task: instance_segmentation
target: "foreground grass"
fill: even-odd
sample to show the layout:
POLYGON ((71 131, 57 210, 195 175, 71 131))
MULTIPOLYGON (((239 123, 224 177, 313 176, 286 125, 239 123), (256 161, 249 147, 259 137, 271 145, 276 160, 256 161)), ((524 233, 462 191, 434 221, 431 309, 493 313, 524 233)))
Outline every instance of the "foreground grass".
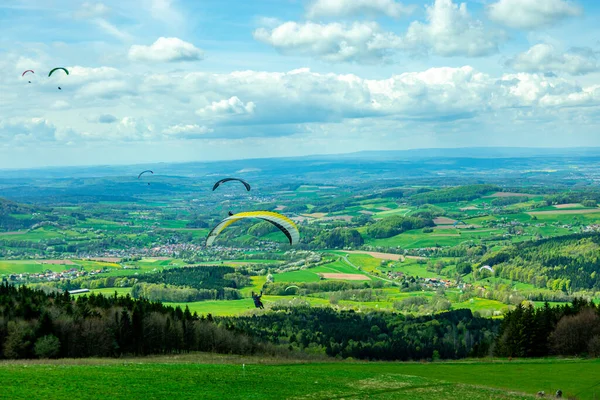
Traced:
POLYGON ((327 399, 393 399, 397 398, 424 399, 532 399, 537 391, 544 390, 548 393, 560 388, 567 395, 577 395, 579 399, 591 399, 600 392, 600 360, 561 360, 444 362, 438 363, 380 363, 330 362, 308 363, 300 361, 263 358, 194 354, 176 357, 153 357, 134 359, 119 359, 0 362, 0 379, 3 383, 2 396, 12 399, 80 398, 93 399, 164 399, 168 398, 191 399, 278 399, 282 398, 327 399))

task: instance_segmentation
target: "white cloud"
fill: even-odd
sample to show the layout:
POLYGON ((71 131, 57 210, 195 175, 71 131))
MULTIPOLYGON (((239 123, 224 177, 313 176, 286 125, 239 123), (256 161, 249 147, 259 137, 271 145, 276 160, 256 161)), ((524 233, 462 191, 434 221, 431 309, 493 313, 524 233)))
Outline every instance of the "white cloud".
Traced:
POLYGON ((117 95, 126 93, 133 94, 132 83, 124 79, 125 74, 115 68, 105 67, 90 68, 79 66, 67 66, 68 75, 61 71, 55 72, 50 79, 39 80, 37 83, 44 86, 50 86, 54 91, 58 85, 70 93, 77 92, 77 96, 90 97, 114 98, 117 95))
POLYGON ((512 28, 521 29, 537 29, 551 26, 567 18, 581 15, 583 12, 582 8, 571 1, 565 0, 501 0, 489 6, 488 13, 491 19, 512 28))
POLYGON ((121 40, 125 41, 133 39, 131 35, 121 30, 106 20, 102 18, 98 18, 94 20, 95 24, 106 32, 115 37, 121 40))
POLYGON ((102 3, 97 2, 99 3, 83 2, 79 10, 75 12, 75 16, 79 18, 95 18, 104 17, 108 15, 110 11, 109 7, 102 3))
POLYGON ((396 115, 410 119, 415 118, 435 119, 440 117, 461 118, 490 108, 492 99, 492 89, 489 85, 489 76, 476 71, 471 67, 466 66, 461 68, 432 68, 422 72, 408 73, 397 75, 385 80, 366 81, 372 100, 372 107, 385 115, 396 115))
MULTIPOLYGON (((16 70, 21 73, 26 70, 37 70, 43 65, 38 61, 40 60, 36 60, 26 57, 22 57, 22 56, 16 61, 15 66, 16 70)), ((39 75, 40 73, 38 70, 37 74, 39 75)))
POLYGON ((51 106, 52 109, 57 110, 63 110, 68 109, 71 107, 69 103, 63 100, 56 100, 51 106))
POLYGON ((118 98, 127 95, 135 96, 138 92, 133 88, 131 83, 123 80, 103 80, 105 81, 94 82, 87 84, 80 89, 76 94, 80 97, 110 99, 118 98))
MULTIPOLYGON (((112 79, 117 79, 124 76, 123 72, 116 68, 110 67, 91 67, 93 68, 78 66, 70 66, 65 68, 67 68, 69 72, 68 76, 61 73, 56 76, 59 79, 63 82, 68 82, 71 84, 82 84, 90 82, 94 82, 112 79)), ((51 75, 55 78, 55 74, 51 75)))
POLYGON ((255 22, 257 26, 269 28, 275 28, 283 23, 279 18, 260 16, 255 18, 255 22))
POLYGON ((0 137, 4 140, 14 140, 19 142, 28 141, 39 142, 54 141, 57 128, 51 121, 41 117, 36 117, 32 118, 14 118, 2 121, 0 119, 0 137))
POLYGON ((253 114, 255 109, 255 104, 252 102, 243 103, 237 96, 232 96, 234 97, 211 103, 213 104, 197 110, 197 114, 202 116, 219 117, 237 115, 244 115, 253 114))
MULTIPOLYGON (((468 120, 480 122, 498 115, 512 115, 518 121, 527 112, 564 124, 562 110, 580 114, 580 119, 585 121, 600 103, 600 90, 595 86, 580 85, 572 80, 535 73, 518 73, 495 76, 481 72, 468 65, 458 68, 444 67, 393 75, 385 79, 367 79, 351 74, 317 73, 305 68, 282 72, 244 71, 217 73, 175 71, 142 75, 128 70, 127 75, 117 69, 73 67, 73 83, 66 87, 70 108, 50 107, 56 101, 56 93, 26 86, 34 92, 23 105, 17 101, 3 105, 3 118, 27 115, 44 119, 44 123, 25 118, 12 125, 5 119, 0 126, 0 135, 6 143, 16 140, 37 140, 37 136, 50 137, 43 131, 50 132, 54 140, 64 143, 106 142, 114 146, 123 141, 153 142, 208 138, 226 141, 254 137, 312 137, 319 132, 346 131, 367 143, 369 135, 387 133, 391 138, 398 134, 391 127, 420 122, 434 134, 437 129, 468 120), (173 96, 164 93, 178 93, 173 96)), ((0 90, 8 88, 5 83, 0 82, 0 90)))
POLYGON ((543 97, 540 101, 540 105, 546 107, 558 107, 562 108, 571 107, 597 107, 600 103, 600 85, 596 85, 583 89, 577 92, 557 94, 549 94, 543 97))
POLYGON ((264 28, 257 29, 254 33, 255 39, 272 46, 283 54, 311 56, 329 62, 379 62, 386 59, 391 49, 397 49, 400 45, 400 38, 393 34, 382 32, 379 26, 375 22, 363 23, 356 22, 351 25, 338 23, 322 24, 310 22, 302 24, 294 22, 287 22, 269 31, 264 28))
POLYGON ((406 48, 418 53, 428 50, 435 54, 442 56, 462 56, 477 57, 486 56, 498 52, 498 45, 503 39, 503 35, 498 32, 493 32, 486 29, 481 21, 473 19, 469 13, 465 3, 456 4, 449 0, 436 0, 432 6, 426 6, 426 13, 427 23, 416 21, 410 24, 406 35, 403 41, 406 48))
POLYGON ((312 19, 323 17, 373 16, 378 14, 385 15, 396 18, 413 13, 415 6, 406 6, 401 3, 394 0, 316 0, 310 4, 307 10, 307 17, 312 19))
POLYGON ((114 135, 109 136, 108 139, 133 140, 138 140, 151 139, 154 135, 154 128, 153 124, 147 122, 145 118, 129 117, 125 117, 121 119, 117 125, 116 133, 117 137, 114 135))
MULTIPOLYGON (((160 20, 168 24, 175 26, 180 26, 184 22, 184 18, 182 14, 173 6, 173 0, 150 0, 149 7, 150 13, 155 19, 160 20)), ((149 0, 143 0, 146 2, 149 0)))
POLYGON ((128 56, 130 60, 145 62, 168 62, 191 61, 197 61, 203 59, 203 51, 192 44, 184 41, 178 38, 170 37, 172 38, 160 37, 151 46, 137 45, 131 46, 128 56))
POLYGON ((561 50, 550 44, 536 44, 525 52, 519 54, 507 62, 507 66, 511 67, 517 71, 532 72, 564 72, 573 75, 582 75, 598 71, 600 66, 594 51, 586 48, 572 49, 566 52, 561 50))
POLYGON ((115 25, 111 23, 106 19, 109 15, 111 11, 109 7, 102 3, 96 3, 84 2, 81 6, 79 10, 74 13, 75 17, 81 19, 87 19, 97 26, 105 32, 121 40, 126 41, 132 39, 131 35, 120 29, 115 25))
POLYGON ((209 133, 213 132, 214 130, 205 126, 200 126, 196 124, 179 124, 177 125, 171 126, 163 130, 163 134, 170 137, 175 137, 191 139, 198 138, 202 137, 209 133))

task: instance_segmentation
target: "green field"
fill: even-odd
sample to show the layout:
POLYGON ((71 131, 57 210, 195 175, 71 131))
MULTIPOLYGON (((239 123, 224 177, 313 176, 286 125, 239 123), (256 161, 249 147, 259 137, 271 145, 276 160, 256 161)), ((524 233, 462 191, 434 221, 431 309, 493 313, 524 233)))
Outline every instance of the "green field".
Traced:
POLYGON ((0 275, 5 274, 35 273, 39 273, 44 271, 48 269, 56 272, 63 271, 73 266, 62 265, 42 264, 34 260, 0 260, 0 275))
POLYGON ((206 315, 210 313, 215 316, 228 316, 237 315, 247 311, 255 309, 252 299, 247 298, 247 299, 220 301, 211 301, 213 300, 185 303, 168 303, 166 302, 163 304, 175 307, 180 306, 183 310, 187 305, 192 313, 196 312, 200 315, 206 315))
MULTIPOLYGON (((331 273, 354 274, 364 274, 364 272, 358 270, 342 260, 337 260, 330 263, 302 270, 287 272, 274 275, 275 282, 316 282, 320 280, 319 273, 331 273)), ((365 256, 375 261, 377 265, 379 265, 379 261, 367 255, 365 256)))
POLYGON ((73 264, 47 264, 42 262, 45 260, 0 260, 0 275, 5 274, 35 273, 39 273, 48 270, 58 272, 74 268, 78 268, 82 267, 86 270, 90 270, 106 268, 113 268, 117 269, 120 265, 113 263, 84 260, 71 260, 73 264))
POLYGON ((455 399, 469 400, 510 399, 532 399, 540 389, 551 395, 560 388, 566 398, 576 395, 578 399, 592 399, 600 394, 600 360, 581 360, 477 361, 426 363, 336 362, 316 363, 206 354, 191 354, 174 357, 154 357, 116 360, 104 359, 45 361, 20 361, 0 363, 0 378, 3 382, 2 397, 13 399, 81 398, 84 393, 86 399, 171 399, 337 399, 395 399, 402 398, 418 400, 455 399))
POLYGON ((70 229, 61 229, 53 227, 45 227, 32 230, 24 231, 14 234, 7 235, 7 234, 0 235, 2 240, 11 241, 26 241, 39 242, 43 240, 55 239, 78 240, 90 238, 95 235, 91 233, 80 233, 70 229))
POLYGON ((320 280, 319 276, 316 273, 309 269, 303 270, 287 272, 274 275, 274 282, 316 282, 320 280))
POLYGON ((493 311, 501 311, 507 309, 508 307, 507 305, 498 301, 480 298, 473 298, 473 299, 460 303, 452 303, 452 309, 462 309, 467 308, 473 311, 482 311, 486 310, 493 311))
POLYGON ((481 229, 477 230, 463 229, 434 229, 433 233, 423 233, 422 230, 411 230, 389 238, 381 239, 365 238, 366 244, 373 246, 386 247, 417 248, 447 246, 453 246, 473 240, 477 241, 484 237, 488 237, 503 233, 501 229, 481 229))
MULTIPOLYGON (((124 296, 131 293, 131 288, 102 288, 100 289, 96 289, 90 290, 90 293, 97 294, 101 294, 104 296, 113 296, 116 291, 118 296, 124 296)), ((86 295, 86 293, 82 293, 80 294, 76 294, 72 296, 81 296, 86 295)))
POLYGON ((363 270, 367 272, 372 274, 376 272, 381 264, 381 260, 375 258, 370 255, 364 254, 351 254, 347 256, 348 261, 353 265, 359 267, 363 270))
POLYGON ((398 271, 402 272, 407 275, 416 277, 427 278, 441 278, 442 276, 433 271, 427 271, 427 264, 421 264, 415 259, 411 259, 407 258, 402 262, 395 262, 392 266, 392 271, 398 271))

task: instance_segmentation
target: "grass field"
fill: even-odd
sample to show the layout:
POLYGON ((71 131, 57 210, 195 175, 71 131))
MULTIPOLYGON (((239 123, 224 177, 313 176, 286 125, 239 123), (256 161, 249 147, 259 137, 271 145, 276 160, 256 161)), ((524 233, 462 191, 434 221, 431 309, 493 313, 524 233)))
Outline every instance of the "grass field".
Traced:
POLYGON ((205 301, 186 303, 170 303, 164 302, 165 305, 176 307, 179 306, 183 309, 188 306, 191 312, 196 312, 200 315, 206 315, 210 313, 215 316, 228 316, 237 315, 255 308, 252 299, 247 298, 247 299, 220 301, 205 301))
POLYGON ((470 300, 460 303, 452 303, 452 309, 461 309, 468 308, 472 311, 482 311, 486 310, 493 311, 501 311, 508 308, 507 305, 498 301, 480 298, 474 298, 470 300))
MULTIPOLYGON (((319 273, 331 273, 354 274, 362 274, 362 272, 340 260, 337 260, 330 263, 304 270, 287 272, 274 275, 275 282, 316 282, 320 280, 319 273)), ((379 266, 379 261, 367 255, 367 257, 377 262, 379 266)), ((362 254, 357 256, 363 256, 362 254)))
POLYGON ((5 274, 35 273, 43 272, 48 269, 56 272, 63 271, 72 267, 73 266, 50 264, 42 264, 33 260, 0 260, 0 275, 5 274))
POLYGON ((0 275, 5 274, 35 273, 39 273, 48 270, 58 272, 70 269, 83 267, 87 270, 91 270, 105 268, 117 268, 120 266, 115 263, 102 262, 85 260, 70 260, 70 264, 56 264, 44 263, 44 260, 0 260, 0 275))
POLYGON ((376 363, 336 362, 304 363, 292 360, 200 354, 192 354, 176 357, 156 357, 114 360, 110 359, 0 362, 0 378, 3 383, 2 397, 14 399, 84 398, 89 399, 165 399, 169 398, 192 399, 393 399, 403 398, 417 400, 458 399, 466 400, 513 399, 533 399, 537 391, 543 390, 548 394, 561 389, 566 397, 576 395, 578 399, 591 399, 600 394, 600 360, 579 360, 479 361, 424 363, 376 363))
POLYGON ((60 229, 52 227, 44 227, 33 230, 1 235, 2 240, 11 241, 26 241, 39 242, 43 240, 56 239, 58 238, 67 240, 79 240, 83 238, 90 238, 94 235, 90 233, 81 233, 68 229, 60 229))
POLYGON ((124 296, 131 293, 131 288, 102 288, 100 289, 96 289, 90 290, 90 293, 89 293, 76 294, 72 296, 80 296, 92 293, 97 294, 101 294, 104 296, 113 296, 116 291, 118 296, 124 296))
POLYGON ((487 237, 498 234, 503 233, 503 231, 498 229, 483 229, 479 230, 453 229, 434 229, 433 233, 423 233, 422 230, 412 230, 389 238, 381 239, 365 238, 366 244, 373 246, 390 247, 415 248, 445 246, 452 246, 472 240, 477 241, 483 237, 487 237))
POLYGON ((432 271, 427 271, 427 264, 419 264, 418 260, 406 258, 404 262, 397 262, 392 264, 391 270, 403 272, 405 274, 411 276, 425 278, 442 278, 442 276, 432 271))
POLYGON ((351 264, 359 267, 363 270, 367 272, 372 274, 377 271, 381 264, 381 260, 375 258, 370 255, 364 254, 351 254, 346 257, 351 264))

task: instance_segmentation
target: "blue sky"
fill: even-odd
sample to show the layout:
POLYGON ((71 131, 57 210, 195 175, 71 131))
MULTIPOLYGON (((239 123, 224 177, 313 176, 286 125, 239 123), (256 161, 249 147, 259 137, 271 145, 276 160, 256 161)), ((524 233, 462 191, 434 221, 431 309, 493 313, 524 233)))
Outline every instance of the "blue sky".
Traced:
POLYGON ((383 0, 139 0, 133 1, 3 0, 0 5, 0 66, 4 72, 0 77, 0 169, 38 166, 208 160, 350 152, 364 150, 478 146, 600 146, 600 64, 597 59, 600 48, 600 6, 596 1, 538 0, 409 1, 383 0), (47 72, 58 65, 69 68, 70 76, 58 73, 49 78, 47 72), (20 77, 27 68, 36 72, 20 77))

